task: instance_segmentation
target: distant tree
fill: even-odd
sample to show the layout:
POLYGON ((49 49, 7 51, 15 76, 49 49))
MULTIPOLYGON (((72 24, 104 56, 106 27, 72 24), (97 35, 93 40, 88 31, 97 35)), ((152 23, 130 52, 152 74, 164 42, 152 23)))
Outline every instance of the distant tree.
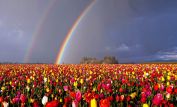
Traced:
POLYGON ((90 57, 83 57, 80 62, 82 64, 118 64, 118 60, 113 56, 105 56, 103 60, 97 60, 96 58, 90 57))
POLYGON ((102 59, 102 64, 118 64, 118 60, 113 56, 105 56, 103 60, 102 59))

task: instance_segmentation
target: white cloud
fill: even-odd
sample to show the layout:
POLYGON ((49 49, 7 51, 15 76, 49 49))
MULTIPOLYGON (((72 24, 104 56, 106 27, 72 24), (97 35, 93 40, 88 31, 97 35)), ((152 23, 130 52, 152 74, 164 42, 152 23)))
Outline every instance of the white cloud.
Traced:
POLYGON ((172 54, 170 55, 164 55, 158 56, 159 59, 166 60, 177 60, 177 54, 172 54))
POLYGON ((118 48, 115 49, 118 51, 129 51, 130 49, 130 47, 125 44, 121 44, 118 48))
POLYGON ((164 50, 158 52, 157 54, 157 58, 163 60, 177 60, 177 47, 174 47, 170 49, 164 51, 164 50))
POLYGON ((139 44, 137 44, 130 46, 124 43, 118 46, 119 47, 111 46, 106 46, 105 49, 107 51, 118 51, 116 52, 128 51, 141 48, 141 45, 139 44))

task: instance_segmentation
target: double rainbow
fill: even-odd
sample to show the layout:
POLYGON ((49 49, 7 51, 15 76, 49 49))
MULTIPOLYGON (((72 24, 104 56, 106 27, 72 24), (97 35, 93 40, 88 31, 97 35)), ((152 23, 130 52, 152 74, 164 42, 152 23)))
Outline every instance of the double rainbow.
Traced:
MULTIPOLYGON (((67 45, 69 42, 69 41, 74 33, 74 32, 80 23, 87 13, 92 7, 96 1, 97 0, 92 0, 81 13, 73 24, 66 36, 63 42, 57 55, 57 57, 55 63, 56 64, 61 64, 62 59, 64 55, 64 53, 66 49, 67 45)), ((32 37, 32 39, 27 49, 27 52, 24 59, 24 62, 27 63, 29 62, 29 59, 31 55, 32 51, 35 46, 36 41, 38 36, 42 29, 42 27, 47 18, 47 17, 51 11, 54 5, 57 0, 52 0, 46 9, 45 13, 43 14, 42 18, 38 24, 37 24, 38 26, 34 29, 36 29, 32 37)))

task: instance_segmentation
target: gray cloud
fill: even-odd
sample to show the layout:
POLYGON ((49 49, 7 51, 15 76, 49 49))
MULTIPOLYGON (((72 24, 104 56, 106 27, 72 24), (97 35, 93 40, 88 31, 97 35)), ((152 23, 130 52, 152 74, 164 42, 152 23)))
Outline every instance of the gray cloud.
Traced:
MULTIPOLYGON (((63 62, 70 63, 78 63, 81 57, 85 56, 102 57, 106 55, 113 55, 119 58, 123 62, 133 61, 137 60, 154 59, 161 55, 160 59, 170 58, 175 58, 175 53, 168 52, 161 54, 157 54, 159 51, 168 49, 177 46, 177 30, 176 32, 177 24, 177 1, 173 0, 169 1, 165 0, 97 0, 92 8, 82 20, 72 36, 64 54, 63 62)), ((31 42, 35 30, 45 13, 46 9, 51 1, 47 0, 32 0, 28 1, 20 0, 0 0, 0 62, 6 61, 23 62, 23 59, 31 42)), ((92 0, 57 0, 46 18, 34 43, 29 60, 29 62, 33 62, 54 63, 60 47, 67 33, 75 21, 84 9, 92 0)))

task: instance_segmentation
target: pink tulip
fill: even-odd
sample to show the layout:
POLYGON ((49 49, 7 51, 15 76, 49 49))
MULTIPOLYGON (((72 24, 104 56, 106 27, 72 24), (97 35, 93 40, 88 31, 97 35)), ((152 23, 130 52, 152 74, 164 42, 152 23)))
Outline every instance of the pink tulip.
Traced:
POLYGON ((76 94, 76 99, 79 103, 80 99, 81 101, 82 95, 80 91, 77 91, 76 94))
POLYGON ((154 105, 159 105, 163 99, 163 95, 159 93, 155 95, 152 101, 154 105))
POLYGON ((68 86, 64 86, 63 85, 64 91, 68 91, 68 86))

